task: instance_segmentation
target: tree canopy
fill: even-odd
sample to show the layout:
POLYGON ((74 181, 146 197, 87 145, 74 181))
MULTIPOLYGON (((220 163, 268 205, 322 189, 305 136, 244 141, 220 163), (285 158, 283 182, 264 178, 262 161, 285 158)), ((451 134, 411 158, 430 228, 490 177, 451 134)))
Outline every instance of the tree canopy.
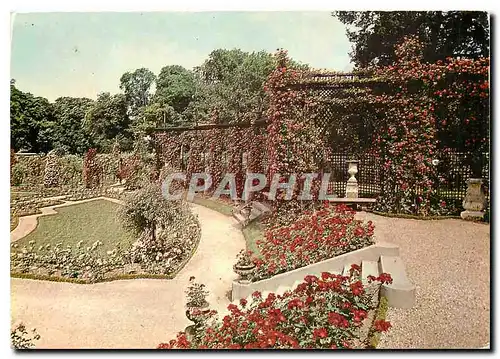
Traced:
POLYGON ((156 78, 153 72, 145 68, 141 68, 131 72, 127 72, 122 75, 120 79, 120 89, 124 92, 127 103, 128 110, 130 116, 137 116, 141 107, 147 106, 151 97, 150 90, 156 78))
MULTIPOLYGON (((213 112, 217 113, 217 122, 226 123, 261 119, 264 115, 267 100, 264 90, 264 83, 276 65, 272 54, 264 51, 256 52, 246 52, 239 49, 218 49, 211 52, 206 60, 199 66, 191 70, 178 65, 168 65, 163 67, 157 75, 147 68, 139 68, 133 71, 127 71, 119 79, 120 94, 99 93, 96 100, 85 98, 61 97, 52 103, 46 99, 22 92, 15 87, 15 81, 11 81, 11 133, 12 147, 16 150, 39 152, 47 152, 54 148, 60 149, 68 153, 82 154, 89 148, 94 147, 101 151, 108 151, 116 141, 123 150, 132 149, 135 138, 142 138, 142 133, 149 128, 159 126, 179 126, 211 121, 213 112)), ((294 67, 306 68, 306 66, 293 62, 294 67)))
POLYGON ((390 65, 396 60, 395 49, 396 45, 402 42, 404 37, 410 35, 416 35, 425 44, 424 53, 424 62, 434 62, 450 57, 463 57, 470 58, 487 57, 489 53, 489 20, 487 12, 470 11, 348 11, 337 11, 332 14, 347 26, 347 37, 353 44, 353 50, 350 54, 353 61, 358 68, 373 65, 390 65))

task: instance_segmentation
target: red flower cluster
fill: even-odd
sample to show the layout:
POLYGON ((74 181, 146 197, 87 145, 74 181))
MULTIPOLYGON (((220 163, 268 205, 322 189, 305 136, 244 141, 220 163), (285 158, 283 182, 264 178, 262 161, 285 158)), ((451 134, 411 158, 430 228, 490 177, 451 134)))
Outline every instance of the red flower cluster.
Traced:
MULTIPOLYGON (((352 288, 358 288, 359 270, 353 267, 352 275, 348 277, 324 272, 320 277, 308 276, 297 288, 282 295, 270 294, 264 300, 260 292, 255 292, 251 304, 240 299, 241 308, 233 304, 228 307, 230 314, 225 316, 222 321, 208 323, 197 342, 189 342, 183 333, 178 334, 177 339, 159 345, 158 349, 183 348, 200 349, 204 348, 217 349, 253 349, 320 348, 329 349, 350 348, 359 334, 358 329, 368 315, 368 311, 373 309, 372 296, 364 292, 354 294, 352 288)), ((387 331, 391 324, 385 321, 377 321, 374 326, 375 331, 387 331)))
POLYGON ((378 320, 374 322, 374 326, 375 330, 380 332, 384 332, 388 331, 391 327, 391 323, 387 321, 383 320, 378 320))
POLYGON ((373 244, 374 225, 370 222, 366 223, 354 219, 354 212, 345 205, 330 206, 326 204, 323 208, 312 212, 304 212, 295 222, 287 226, 277 226, 265 232, 265 239, 257 242, 262 259, 254 259, 257 268, 255 278, 262 279, 324 260, 373 244))

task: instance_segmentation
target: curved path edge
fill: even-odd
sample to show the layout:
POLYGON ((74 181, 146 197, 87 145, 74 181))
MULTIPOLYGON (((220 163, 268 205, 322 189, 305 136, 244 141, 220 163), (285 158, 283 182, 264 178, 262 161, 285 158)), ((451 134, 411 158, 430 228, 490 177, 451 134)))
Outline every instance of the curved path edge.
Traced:
POLYGON ((76 201, 68 201, 61 198, 55 198, 55 197, 51 199, 62 199, 65 203, 44 207, 40 208, 41 213, 33 214, 34 215, 20 216, 18 219, 18 225, 10 233, 10 241, 14 242, 26 236, 35 230, 38 225, 38 218, 42 216, 53 215, 59 213, 55 210, 58 208, 81 204, 97 200, 106 200, 123 205, 123 201, 117 199, 106 197, 96 197, 88 199, 76 201))
POLYGON ((208 300, 212 308, 221 311, 230 303, 228 296, 232 281, 238 276, 231 270, 237 255, 245 246, 245 240, 235 220, 203 206, 189 203, 193 211, 198 216, 201 228, 201 239, 196 251, 191 259, 174 279, 137 279, 82 285, 78 284, 11 278, 11 305, 12 321, 23 321, 28 328, 35 327, 41 336, 36 348, 59 348, 63 349, 80 348, 124 348, 128 349, 143 348, 153 349, 160 343, 175 337, 176 333, 191 324, 185 315, 185 291, 192 276, 205 285, 210 294, 208 300))

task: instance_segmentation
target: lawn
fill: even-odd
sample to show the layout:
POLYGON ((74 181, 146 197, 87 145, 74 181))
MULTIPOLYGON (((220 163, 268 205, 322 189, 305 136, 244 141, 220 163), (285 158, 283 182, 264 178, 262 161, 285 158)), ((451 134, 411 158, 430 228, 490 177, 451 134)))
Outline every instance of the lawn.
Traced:
POLYGON ((75 246, 79 241, 83 241, 82 245, 85 247, 91 246, 95 241, 100 241, 104 244, 99 247, 100 254, 105 254, 109 250, 113 250, 118 242, 122 249, 129 248, 134 241, 134 236, 129 232, 123 228, 117 215, 117 211, 120 205, 106 200, 97 200, 89 202, 56 209, 59 214, 40 217, 38 226, 33 232, 16 242, 21 247, 28 244, 30 240, 34 240, 37 248, 42 245, 51 244, 52 247, 58 243, 62 243, 62 247, 69 245, 75 246))

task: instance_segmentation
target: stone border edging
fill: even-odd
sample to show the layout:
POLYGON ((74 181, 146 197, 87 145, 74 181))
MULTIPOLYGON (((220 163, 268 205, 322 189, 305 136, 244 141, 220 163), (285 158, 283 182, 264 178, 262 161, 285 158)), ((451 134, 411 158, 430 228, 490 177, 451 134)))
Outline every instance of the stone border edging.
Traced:
POLYGON ((458 215, 454 215, 432 216, 419 216, 407 214, 399 214, 384 212, 374 211, 370 211, 370 213, 371 213, 385 217, 394 218, 406 219, 423 220, 434 220, 455 219, 463 219, 458 215))
POLYGON ((254 292, 257 291, 263 292, 267 291, 274 292, 281 286, 286 287, 291 287, 297 281, 302 281, 306 275, 316 274, 319 275, 323 272, 342 272, 345 265, 349 266, 353 263, 360 263, 365 260, 378 262, 381 255, 399 257, 399 246, 389 243, 383 242, 379 242, 370 246, 334 257, 320 262, 315 263, 283 273, 274 276, 270 278, 246 284, 239 283, 237 280, 233 281, 232 288, 232 301, 243 298, 246 298, 254 292))

